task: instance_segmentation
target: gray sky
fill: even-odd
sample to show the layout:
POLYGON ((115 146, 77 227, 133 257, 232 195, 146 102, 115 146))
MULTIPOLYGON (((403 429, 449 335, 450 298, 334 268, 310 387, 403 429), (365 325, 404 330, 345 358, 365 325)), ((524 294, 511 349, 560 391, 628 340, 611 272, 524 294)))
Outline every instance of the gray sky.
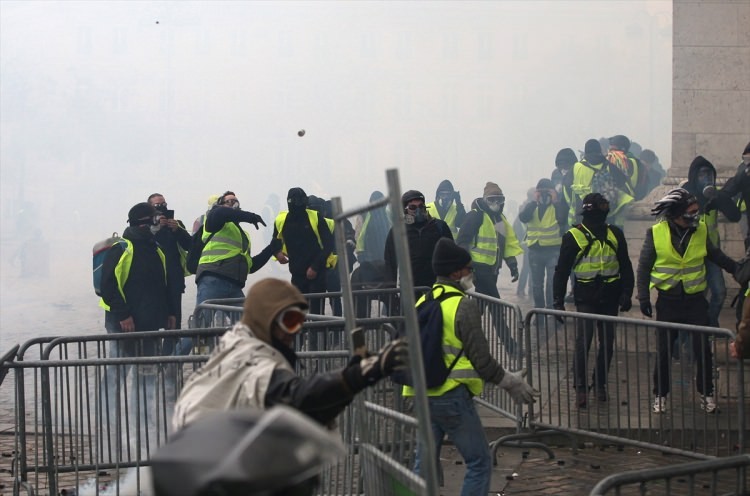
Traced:
MULTIPOLYGON (((180 219, 190 222, 203 211, 209 194, 234 189, 246 209, 259 212, 272 191, 284 199, 288 188, 301 185, 310 195, 341 196, 346 208, 365 202, 373 189, 384 189, 386 168, 399 167, 403 189, 421 189, 430 201, 440 180, 450 178, 468 206, 487 181, 498 182, 510 200, 521 201, 526 190, 551 172, 559 148, 582 149, 586 139, 625 133, 644 147, 654 149, 664 165, 669 165, 671 140, 672 30, 671 1, 297 2, 0 1, 0 7, 0 232, 3 260, 12 255, 16 241, 29 230, 19 224, 19 211, 32 212, 35 224, 51 242, 70 247, 68 266, 81 263, 80 281, 73 282, 90 293, 90 246, 110 233, 124 229, 127 210, 155 190, 164 193, 180 219)), ((0 305, 6 305, 10 273, 4 270, 0 305)), ((54 278, 63 263, 53 259, 54 278)))

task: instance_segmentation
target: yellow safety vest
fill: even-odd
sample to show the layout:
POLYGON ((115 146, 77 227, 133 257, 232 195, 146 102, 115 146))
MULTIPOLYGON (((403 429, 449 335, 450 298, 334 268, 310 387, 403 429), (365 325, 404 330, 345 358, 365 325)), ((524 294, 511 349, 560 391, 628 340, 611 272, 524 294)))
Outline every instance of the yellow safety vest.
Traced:
MULTIPOLYGON (((318 228, 318 212, 311 209, 305 209, 311 226, 316 237, 320 248, 323 249, 323 245, 318 228)), ((285 242, 283 238, 282 231, 288 212, 289 211, 282 211, 277 216, 275 220, 275 225, 277 232, 277 238, 282 240, 283 243, 282 250, 285 254, 288 254, 285 242)), ((336 254, 330 253, 326 260, 326 268, 334 268, 337 264, 337 260, 338 258, 336 254)), ((325 218, 327 224, 331 233, 335 232, 334 231, 335 222, 331 219, 325 218)))
POLYGON ((589 283, 594 281, 597 276, 601 277, 607 283, 620 279, 619 265, 617 257, 618 242, 611 229, 607 226, 607 241, 603 242, 595 237, 583 224, 573 228, 569 231, 573 236, 579 248, 577 256, 578 261, 573 269, 576 283, 589 283))
POLYGON ((562 238, 560 232, 560 228, 557 222, 556 215, 556 211, 554 205, 550 204, 547 208, 542 218, 539 218, 539 212, 538 207, 534 212, 530 221, 526 223, 527 227, 526 238, 528 247, 537 244, 540 246, 560 246, 562 238))
POLYGON ((356 246, 356 252, 365 252, 365 234, 371 218, 371 213, 367 212, 364 218, 364 220, 357 239, 356 246))
POLYGON ((701 292, 707 288, 705 258, 707 254, 706 241, 708 232, 705 223, 701 221, 693 233, 683 256, 681 256, 675 249, 672 243, 670 227, 667 221, 662 221, 653 226, 652 231, 656 256, 656 260, 650 274, 650 287, 665 291, 676 287, 681 281, 687 295, 701 292))
POLYGON ((436 203, 437 202, 431 202, 426 205, 428 211, 432 217, 443 220, 449 227, 455 239, 457 235, 459 226, 456 225, 457 210, 455 200, 449 207, 444 219, 441 219, 436 203))
MULTIPOLYGON (((114 270, 115 278, 117 282, 118 288, 124 302, 126 298, 124 291, 124 287, 128 279, 130 270, 132 265, 133 255, 133 245, 131 241, 123 238, 122 240, 115 243, 112 246, 116 245, 124 241, 126 246, 114 270)), ((165 281, 165 286, 167 283, 167 272, 165 256, 161 248, 157 246, 157 251, 163 265, 165 281)), ((104 302, 103 298, 100 297, 99 306, 107 311, 110 311, 110 306, 104 302)))
MULTIPOLYGON (((591 185, 595 172, 600 170, 604 167, 604 163, 596 165, 585 165, 581 162, 577 162, 573 167, 573 183, 570 189, 572 193, 566 195, 570 208, 568 219, 570 224, 575 224, 576 220, 578 203, 576 197, 582 199, 592 191, 591 185)), ((610 217, 615 216, 626 205, 634 201, 633 197, 629 192, 622 190, 618 190, 618 199, 616 203, 609 198, 606 199, 610 201, 610 217)))
MULTIPOLYGON (((475 243, 470 249, 470 253, 474 262, 489 265, 494 265, 497 261, 497 257, 499 250, 496 229, 488 213, 477 210, 482 213, 483 217, 482 223, 475 238, 475 243)), ((503 223, 503 234, 505 238, 505 245, 503 248, 503 258, 520 255, 523 251, 512 227, 503 214, 500 215, 503 223)))
POLYGON ((202 236, 202 240, 206 243, 202 251, 199 261, 199 265, 214 263, 223 260, 227 260, 239 255, 243 256, 246 260, 248 265, 249 270, 252 266, 252 259, 250 255, 250 240, 249 236, 245 235, 247 239, 247 248, 243 247, 243 238, 241 229, 235 222, 226 222, 220 230, 214 233, 207 231, 205 224, 207 217, 204 220, 204 228, 202 236))
MULTIPOLYGON (((479 395, 483 392, 484 383, 465 354, 461 354, 450 372, 447 380, 439 387, 427 389, 427 396, 441 396, 464 383, 473 395, 479 395)), ((452 297, 445 300, 440 303, 443 316, 443 336, 442 343, 445 363, 448 368, 463 348, 463 344, 455 334, 455 321, 458 305, 463 298, 452 297)), ((436 284, 432 287, 433 296, 436 296, 436 291, 440 288, 446 293, 452 293, 465 294, 459 290, 451 286, 436 284)), ((410 386, 404 386, 402 390, 402 396, 414 396, 414 389, 410 386)), ((417 301, 417 307, 424 301, 425 295, 417 301)))

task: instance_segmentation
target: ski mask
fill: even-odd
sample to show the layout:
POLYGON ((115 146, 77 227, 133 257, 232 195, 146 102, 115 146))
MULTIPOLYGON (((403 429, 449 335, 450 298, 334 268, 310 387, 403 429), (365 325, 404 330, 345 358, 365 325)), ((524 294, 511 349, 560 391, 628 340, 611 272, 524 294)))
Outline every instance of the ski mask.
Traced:
POLYGON ((604 154, 603 156, 601 145, 597 139, 591 139, 586 142, 584 150, 584 156, 587 162, 592 165, 597 165, 603 163, 605 159, 604 154))
POLYGON ((302 211, 306 209, 308 205, 308 197, 302 188, 294 187, 288 191, 287 201, 288 207, 290 211, 302 211))
POLYGON ((589 225, 594 226, 604 224, 610 210, 608 200, 598 193, 591 193, 585 196, 582 203, 582 214, 584 222, 589 225))

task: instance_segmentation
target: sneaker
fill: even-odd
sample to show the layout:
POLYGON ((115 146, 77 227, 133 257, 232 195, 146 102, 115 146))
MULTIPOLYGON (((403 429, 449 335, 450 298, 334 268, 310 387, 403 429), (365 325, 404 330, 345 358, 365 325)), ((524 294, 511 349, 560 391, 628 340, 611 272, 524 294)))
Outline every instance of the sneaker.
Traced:
POLYGON ((666 397, 662 397, 656 396, 652 407, 653 413, 666 413, 667 407, 667 401, 666 397))
POLYGON ((713 396, 701 396, 700 404, 700 408, 706 412, 706 413, 711 414, 718 412, 718 409, 715 400, 713 396))
POLYGON ((576 404, 579 409, 586 409, 587 407, 587 402, 588 396, 586 392, 578 392, 576 395, 576 404))

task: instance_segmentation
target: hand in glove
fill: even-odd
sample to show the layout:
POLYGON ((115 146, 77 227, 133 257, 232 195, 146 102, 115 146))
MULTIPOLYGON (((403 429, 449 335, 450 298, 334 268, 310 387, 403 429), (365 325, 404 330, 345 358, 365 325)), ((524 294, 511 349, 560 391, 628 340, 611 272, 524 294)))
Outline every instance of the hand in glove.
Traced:
POLYGON ((370 385, 374 384, 384 377, 390 376, 394 371, 404 369, 408 367, 408 346, 406 340, 402 339, 397 339, 389 342, 375 355, 362 359, 359 364, 360 374, 366 385, 370 385))
POLYGON ((540 396, 540 392, 535 390, 523 379, 527 373, 525 368, 515 372, 507 371, 498 385, 509 393, 515 402, 520 403, 531 403, 535 402, 535 397, 540 396))
POLYGON ((454 193, 454 200, 456 204, 461 204, 461 197, 460 192, 456 191, 454 193))
POLYGON ((266 225, 261 216, 253 213, 249 212, 249 219, 247 222, 254 225, 257 231, 259 228, 258 224, 262 224, 265 228, 266 225))
POLYGON ((653 313, 651 304, 649 300, 643 300, 641 301, 640 302, 640 309, 642 314, 650 318, 652 317, 653 313))
POLYGON ((516 282, 519 278, 519 272, 517 266, 513 267, 514 266, 510 267, 511 276, 512 276, 511 282, 516 282))
POLYGON ((632 302, 631 297, 625 294, 620 295, 619 304, 619 309, 621 312, 625 312, 629 311, 632 307, 632 302))

